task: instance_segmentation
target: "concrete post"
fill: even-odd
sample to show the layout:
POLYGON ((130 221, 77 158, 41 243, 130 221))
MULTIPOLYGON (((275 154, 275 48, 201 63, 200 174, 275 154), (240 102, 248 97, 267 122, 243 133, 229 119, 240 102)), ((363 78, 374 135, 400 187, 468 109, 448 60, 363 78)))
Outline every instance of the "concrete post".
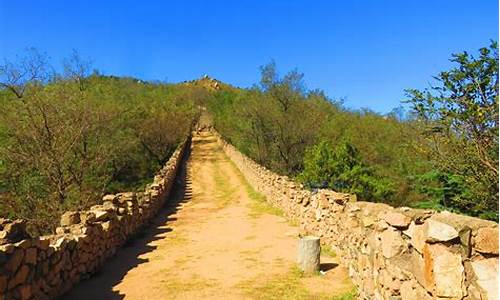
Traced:
POLYGON ((298 248, 298 265, 301 270, 306 273, 313 273, 319 271, 320 263, 320 238, 312 236, 306 236, 301 238, 300 237, 298 248))

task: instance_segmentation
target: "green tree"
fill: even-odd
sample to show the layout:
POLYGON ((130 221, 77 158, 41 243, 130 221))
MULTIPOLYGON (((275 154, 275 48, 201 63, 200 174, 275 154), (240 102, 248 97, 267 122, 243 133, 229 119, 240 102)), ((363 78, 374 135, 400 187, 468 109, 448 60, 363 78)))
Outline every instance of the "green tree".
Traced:
POLYGON ((298 177, 306 186, 328 188, 342 192, 355 193, 361 200, 381 201, 393 193, 391 183, 376 175, 371 168, 365 165, 361 160, 359 153, 355 147, 349 143, 344 141, 333 147, 329 142, 323 141, 306 151, 304 159, 304 169, 298 177))
POLYGON ((413 89, 407 91, 413 111, 418 119, 421 136, 417 149, 429 157, 434 167, 442 175, 435 177, 439 187, 447 190, 438 194, 440 204, 444 206, 474 215, 484 216, 490 218, 498 218, 498 107, 498 46, 496 42, 492 42, 489 47, 481 48, 477 57, 465 52, 453 55, 451 61, 457 65, 447 71, 441 72, 435 77, 437 81, 436 85, 422 91, 413 89))

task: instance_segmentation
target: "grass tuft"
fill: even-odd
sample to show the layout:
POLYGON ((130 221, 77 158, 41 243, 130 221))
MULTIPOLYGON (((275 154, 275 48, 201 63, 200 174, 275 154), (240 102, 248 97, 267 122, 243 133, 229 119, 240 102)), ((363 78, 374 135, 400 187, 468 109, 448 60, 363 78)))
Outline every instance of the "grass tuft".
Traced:
POLYGON ((255 279, 244 281, 237 286, 250 298, 255 299, 284 300, 352 300, 356 298, 356 291, 355 289, 343 294, 334 296, 321 293, 314 293, 305 286, 302 281, 303 278, 314 276, 320 276, 314 274, 310 275, 306 275, 295 266, 290 269, 289 273, 276 275, 269 278, 264 278, 260 277, 255 279))
POLYGON ((328 256, 333 258, 336 257, 336 253, 332 248, 331 246, 327 245, 321 245, 321 255, 328 256))
POLYGON ((226 174, 223 173, 218 163, 214 163, 215 170, 214 175, 214 179, 216 191, 216 198, 218 206, 221 208, 225 207, 234 199, 234 195, 236 191, 237 187, 231 187, 230 183, 228 185, 229 179, 226 174))

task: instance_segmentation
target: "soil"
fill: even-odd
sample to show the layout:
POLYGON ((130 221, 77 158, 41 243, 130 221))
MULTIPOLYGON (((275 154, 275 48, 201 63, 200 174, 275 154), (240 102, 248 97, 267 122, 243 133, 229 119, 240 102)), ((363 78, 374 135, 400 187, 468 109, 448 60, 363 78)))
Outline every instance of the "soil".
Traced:
POLYGON ((297 299, 316 299, 324 297, 328 299, 350 292, 353 288, 346 271, 334 257, 322 256, 323 275, 294 276, 298 230, 283 217, 272 213, 252 211, 252 201, 257 201, 248 194, 248 185, 237 169, 224 154, 210 133, 205 132, 193 137, 191 153, 180 174, 168 204, 145 232, 121 249, 114 258, 105 264, 99 273, 80 283, 65 295, 63 299, 230 299, 288 299, 297 290, 297 299))

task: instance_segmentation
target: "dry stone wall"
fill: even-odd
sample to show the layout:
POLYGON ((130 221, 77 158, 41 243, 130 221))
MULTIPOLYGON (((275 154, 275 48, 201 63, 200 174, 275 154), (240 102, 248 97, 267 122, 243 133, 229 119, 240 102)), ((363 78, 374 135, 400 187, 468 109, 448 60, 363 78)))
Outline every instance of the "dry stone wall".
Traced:
POLYGON ((349 274, 357 286, 360 299, 476 299, 487 300, 498 299, 498 223, 446 212, 405 208, 394 208, 386 204, 365 202, 357 202, 347 194, 337 193, 330 190, 308 191, 285 176, 280 176, 259 165, 241 153, 234 147, 226 142, 216 133, 219 142, 227 156, 237 165, 251 185, 266 197, 269 202, 282 209, 287 216, 299 222, 302 233, 314 234, 321 237, 322 243, 330 245, 337 252, 343 264, 349 268, 349 274))
POLYGON ((100 205, 92 206, 89 210, 67 212, 61 216, 61 226, 56 229, 56 234, 32 238, 26 234, 24 221, 0 219, 0 300, 15 299, 52 299, 64 293, 79 281, 90 276, 129 239, 149 223, 163 205, 171 190, 184 155, 190 144, 190 138, 178 147, 164 167, 155 175, 153 183, 148 185, 142 193, 128 192, 104 196, 100 205))

